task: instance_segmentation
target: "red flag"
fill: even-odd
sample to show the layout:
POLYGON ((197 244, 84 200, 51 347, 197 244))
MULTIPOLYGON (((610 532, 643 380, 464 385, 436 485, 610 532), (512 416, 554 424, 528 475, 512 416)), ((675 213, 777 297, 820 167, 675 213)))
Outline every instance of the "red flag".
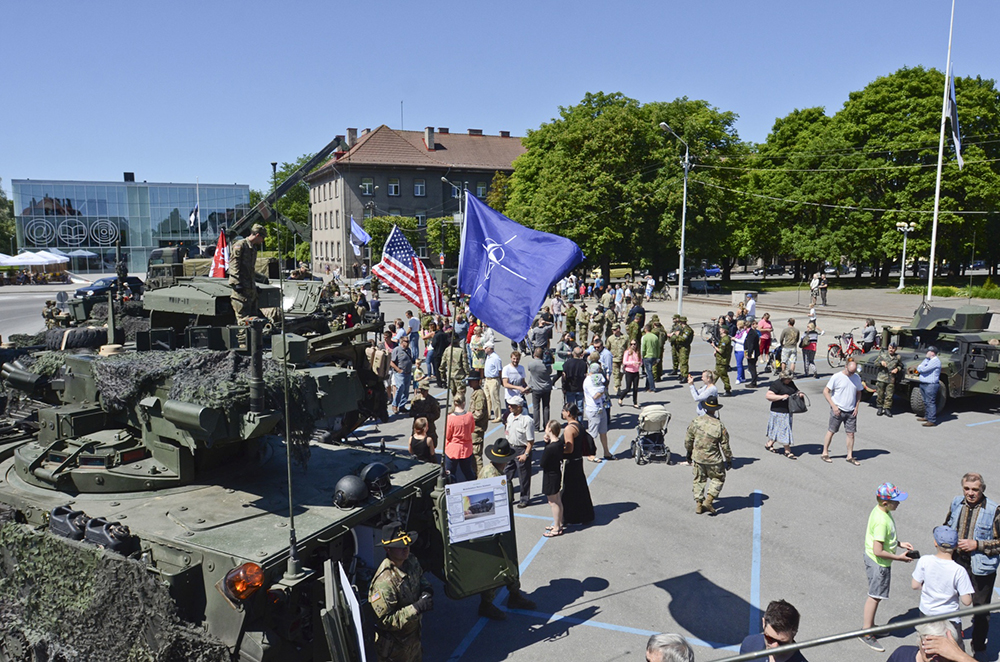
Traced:
POLYGON ((222 278, 226 277, 229 263, 229 251, 224 230, 220 231, 220 235, 217 244, 210 271, 210 277, 217 277, 222 278))

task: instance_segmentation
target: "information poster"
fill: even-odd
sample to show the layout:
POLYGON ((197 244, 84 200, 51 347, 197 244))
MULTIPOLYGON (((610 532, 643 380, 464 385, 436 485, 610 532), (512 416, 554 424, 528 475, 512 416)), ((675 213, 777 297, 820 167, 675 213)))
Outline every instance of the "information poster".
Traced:
POLYGON ((507 478, 497 477, 448 485, 445 489, 449 528, 449 541, 455 543, 506 532, 511 529, 509 508, 507 478))

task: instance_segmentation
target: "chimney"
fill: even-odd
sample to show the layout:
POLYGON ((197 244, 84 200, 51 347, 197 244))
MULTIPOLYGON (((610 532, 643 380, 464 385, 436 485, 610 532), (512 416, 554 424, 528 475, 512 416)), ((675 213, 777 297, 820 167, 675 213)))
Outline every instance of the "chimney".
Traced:
POLYGON ((348 149, 352 148, 356 144, 357 140, 357 128, 348 128, 346 142, 348 149))
POLYGON ((427 151, 434 151, 435 147, 434 138, 434 127, 427 126, 429 127, 425 127, 424 134, 424 140, 427 151))
POLYGON ((499 133, 500 137, 507 138, 511 137, 510 136, 510 131, 501 130, 499 133))
POLYGON ((468 129, 468 135, 471 136, 481 136, 484 134, 483 133, 482 129, 470 129, 472 128, 468 129))
POLYGON ((371 132, 371 130, 370 128, 366 128, 362 131, 362 135, 366 135, 371 132))
POLYGON ((443 134, 449 134, 449 128, 445 127, 438 127, 438 133, 443 134))
POLYGON ((124 182, 134 182, 135 180, 134 173, 132 172, 124 172, 123 174, 124 178, 124 182))

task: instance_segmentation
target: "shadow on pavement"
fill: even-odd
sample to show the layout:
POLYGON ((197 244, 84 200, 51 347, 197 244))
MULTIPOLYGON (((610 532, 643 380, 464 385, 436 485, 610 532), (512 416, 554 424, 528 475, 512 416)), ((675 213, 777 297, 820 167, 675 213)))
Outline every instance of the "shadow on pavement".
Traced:
MULTIPOLYGON (((714 506, 718 511, 720 515, 740 510, 754 507, 755 494, 751 494, 746 496, 720 496, 714 502, 714 506)), ((770 498, 766 494, 761 494, 760 497, 762 503, 770 498)))
POLYGON ((634 502, 615 502, 617 503, 599 504, 595 505, 594 509, 595 513, 595 520, 588 526, 603 526, 617 519, 623 514, 636 510, 640 506, 634 502))
POLYGON ((697 571, 656 582, 655 585, 670 594, 671 600, 669 607, 671 616, 683 630, 707 643, 728 645, 739 644, 745 638, 752 607, 746 600, 708 580, 700 571, 697 571), (712 618, 706 618, 706 605, 711 605, 712 618))
MULTIPOLYGON (((913 607, 901 614, 894 616, 887 621, 888 624, 921 617, 923 615, 920 611, 918 607, 913 607)), ((901 629, 880 636, 886 638, 890 637, 900 639, 908 637, 916 632, 914 628, 901 629)))

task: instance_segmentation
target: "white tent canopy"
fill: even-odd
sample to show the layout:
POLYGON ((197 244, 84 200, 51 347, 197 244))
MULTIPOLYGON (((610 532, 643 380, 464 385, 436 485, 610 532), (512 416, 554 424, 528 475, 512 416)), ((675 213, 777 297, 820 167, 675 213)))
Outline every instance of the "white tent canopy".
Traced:
POLYGON ((67 263, 69 262, 69 257, 63 254, 57 254, 43 250, 34 254, 47 260, 46 264, 67 263))
POLYGON ((45 251, 40 251, 36 253, 25 252, 6 259, 5 266, 42 266, 54 264, 65 263, 69 261, 68 257, 61 256, 52 254, 45 251))
POLYGON ((68 254, 69 257, 82 257, 87 258, 94 257, 98 257, 98 254, 84 249, 78 249, 73 251, 68 254))
POLYGON ((68 254, 64 252, 57 248, 53 247, 54 248, 46 249, 45 253, 46 252, 60 256, 66 257, 70 256, 68 254))

